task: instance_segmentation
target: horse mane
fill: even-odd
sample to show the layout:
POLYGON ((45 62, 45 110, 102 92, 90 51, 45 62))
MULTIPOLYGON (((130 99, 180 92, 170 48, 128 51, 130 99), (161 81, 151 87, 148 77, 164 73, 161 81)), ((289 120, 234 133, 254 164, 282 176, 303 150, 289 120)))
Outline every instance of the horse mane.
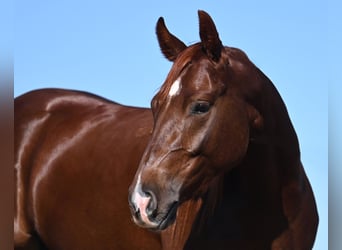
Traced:
POLYGON ((285 104, 277 89, 271 81, 262 71, 257 68, 259 75, 264 81, 262 86, 261 93, 252 101, 254 105, 264 118, 264 128, 260 131, 258 131, 254 134, 255 138, 252 138, 251 143, 258 144, 268 144, 274 147, 282 157, 287 158, 287 161, 295 162, 300 160, 300 152, 298 138, 292 123, 285 104))

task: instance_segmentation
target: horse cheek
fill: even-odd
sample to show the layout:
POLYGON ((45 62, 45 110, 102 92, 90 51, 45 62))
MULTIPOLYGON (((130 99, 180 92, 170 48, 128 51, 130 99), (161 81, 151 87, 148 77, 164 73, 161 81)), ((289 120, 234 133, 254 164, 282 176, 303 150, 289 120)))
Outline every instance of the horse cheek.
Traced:
POLYGON ((240 161, 245 155, 247 151, 249 139, 249 128, 248 121, 247 117, 242 116, 241 119, 234 119, 234 124, 230 118, 223 119, 221 127, 220 124, 216 124, 220 127, 215 129, 216 133, 211 135, 213 142, 211 143, 213 148, 211 149, 212 161, 213 165, 218 168, 222 171, 228 171, 239 163, 240 161))

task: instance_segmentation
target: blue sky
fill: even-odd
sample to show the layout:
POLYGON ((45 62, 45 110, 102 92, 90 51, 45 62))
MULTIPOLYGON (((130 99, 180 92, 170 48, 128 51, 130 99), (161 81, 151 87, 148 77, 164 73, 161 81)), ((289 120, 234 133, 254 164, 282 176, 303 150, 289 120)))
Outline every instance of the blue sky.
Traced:
POLYGON ((320 215, 320 224, 314 250, 327 249, 328 235, 328 83, 327 74, 332 69, 326 58, 325 47, 329 47, 328 32, 336 33, 335 26, 326 25, 333 17, 329 14, 332 9, 326 1, 267 1, 263 0, 255 1, 164 1, 106 1, 102 0, 94 1, 46 1, 33 0, 15 2, 14 35, 14 95, 17 96, 33 89, 49 87, 67 88, 88 91, 123 104, 148 107, 151 99, 165 79, 171 65, 160 53, 155 34, 155 25, 159 16, 163 16, 169 29, 187 44, 199 41, 197 9, 202 9, 208 12, 214 19, 222 41, 226 45, 240 48, 245 51, 253 62, 272 80, 284 99, 300 141, 303 163, 314 190, 320 215))

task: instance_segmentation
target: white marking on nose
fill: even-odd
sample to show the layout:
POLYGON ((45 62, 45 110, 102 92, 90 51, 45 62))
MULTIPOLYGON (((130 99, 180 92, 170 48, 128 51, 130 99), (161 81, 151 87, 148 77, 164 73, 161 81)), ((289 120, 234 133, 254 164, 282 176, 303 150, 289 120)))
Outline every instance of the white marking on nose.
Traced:
POLYGON ((178 77, 172 85, 169 92, 169 96, 171 97, 177 95, 179 92, 181 87, 180 83, 181 81, 180 76, 179 79, 178 77))
POLYGON ((135 197, 135 199, 136 205, 140 212, 141 219, 145 224, 149 224, 151 223, 146 212, 147 207, 151 198, 149 197, 147 197, 141 196, 138 192, 135 197))
POLYGON ((148 204, 149 204, 151 197, 142 196, 140 193, 141 191, 140 186, 141 188, 141 177, 139 174, 138 179, 136 185, 133 192, 133 196, 132 199, 138 210, 139 210, 141 219, 147 228, 148 227, 155 227, 157 224, 153 222, 150 221, 146 212, 148 204))

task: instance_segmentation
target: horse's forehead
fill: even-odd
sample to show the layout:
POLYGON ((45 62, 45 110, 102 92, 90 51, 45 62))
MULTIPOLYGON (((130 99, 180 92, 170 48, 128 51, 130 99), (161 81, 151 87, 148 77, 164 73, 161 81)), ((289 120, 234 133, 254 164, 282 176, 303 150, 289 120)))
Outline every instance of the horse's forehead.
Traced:
POLYGON ((169 89, 168 96, 172 98, 173 97, 184 94, 189 95, 198 93, 202 91, 209 92, 213 89, 213 81, 208 71, 207 70, 203 70, 191 69, 190 68, 187 70, 182 74, 177 77, 171 84, 169 89))
POLYGON ((183 89, 185 92, 190 93, 197 93, 200 91, 209 91, 213 88, 212 84, 210 84, 209 76, 208 75, 204 75, 200 76, 197 76, 197 78, 190 78, 190 79, 185 76, 180 76, 172 83, 167 96, 171 98, 181 94, 183 89))
MULTIPOLYGON (((239 74, 233 74, 230 76, 241 76, 241 74, 245 74, 247 69, 249 68, 248 58, 243 51, 235 48, 225 47, 225 53, 221 56, 225 57, 219 63, 212 62, 202 51, 197 45, 189 48, 181 54, 179 58, 175 62, 158 96, 163 99, 172 99, 175 97, 180 95, 185 92, 188 94, 204 91, 208 92, 215 91, 215 83, 218 82, 227 84, 228 83, 226 78, 228 73, 235 72, 239 74), (226 69, 229 64, 230 70, 226 69)), ((233 82, 235 78, 229 77, 229 82, 233 82)))

